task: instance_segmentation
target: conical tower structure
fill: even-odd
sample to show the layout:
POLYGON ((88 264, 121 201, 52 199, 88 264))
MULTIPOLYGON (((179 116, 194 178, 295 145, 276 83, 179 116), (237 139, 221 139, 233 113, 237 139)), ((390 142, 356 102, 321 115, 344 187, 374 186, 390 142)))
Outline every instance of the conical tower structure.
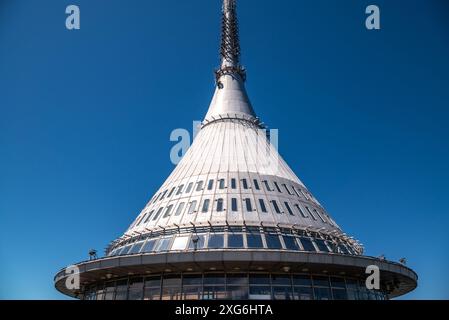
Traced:
POLYGON ((216 73, 216 89, 207 113, 193 144, 181 161, 124 234, 109 245, 105 257, 80 263, 73 267, 63 269, 55 277, 56 288, 65 294, 83 299, 145 299, 152 300, 207 299, 386 299, 407 293, 417 286, 417 275, 402 264, 364 256, 362 246, 343 231, 280 156, 251 104, 245 89, 246 71, 241 65, 236 0, 223 0, 222 14, 221 64, 216 73), (368 290, 365 284, 366 268, 373 265, 379 268, 381 276, 381 287, 376 290, 368 290), (72 288, 69 280, 74 269, 79 270, 80 288, 72 288))

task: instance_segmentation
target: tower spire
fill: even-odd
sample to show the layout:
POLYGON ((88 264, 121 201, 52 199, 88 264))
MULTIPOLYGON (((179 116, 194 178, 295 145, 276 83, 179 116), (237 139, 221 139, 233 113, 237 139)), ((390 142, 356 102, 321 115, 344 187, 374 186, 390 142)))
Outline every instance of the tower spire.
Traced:
POLYGON ((220 51, 221 59, 221 67, 216 71, 217 83, 219 83, 219 79, 225 74, 234 75, 239 75, 244 81, 246 77, 244 68, 240 64, 240 46, 237 14, 236 7, 236 0, 223 0, 222 15, 222 22, 221 45, 220 51))

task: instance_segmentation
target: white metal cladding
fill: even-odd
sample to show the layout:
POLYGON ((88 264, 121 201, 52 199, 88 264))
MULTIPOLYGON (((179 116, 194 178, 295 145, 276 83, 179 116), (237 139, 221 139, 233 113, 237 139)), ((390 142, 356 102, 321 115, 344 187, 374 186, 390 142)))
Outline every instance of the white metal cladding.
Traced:
POLYGON ((223 20, 221 53, 222 59, 220 69, 216 71, 216 89, 202 126, 191 147, 184 157, 124 235, 130 236, 156 230, 195 225, 217 225, 229 223, 245 225, 281 225, 285 227, 319 230, 323 232, 343 234, 340 228, 290 168, 270 142, 265 131, 252 106, 245 88, 246 71, 239 64, 240 45, 238 39, 237 20, 234 2, 225 1, 223 8, 223 20))
MULTIPOLYGON (((251 109, 242 109, 240 114, 227 113, 226 117, 218 117, 204 124, 188 152, 128 230, 127 235, 163 228, 170 228, 183 225, 233 222, 259 225, 265 223, 326 230, 330 232, 341 230, 285 162, 267 138, 266 133, 256 121, 251 109)), ((223 81, 222 87, 223 93, 222 101, 227 101, 226 95, 235 95, 236 88, 243 88, 242 82, 237 78, 241 85, 230 91, 226 90, 228 81, 223 81)), ((222 106, 217 109, 215 97, 208 114, 214 113, 214 110, 224 110, 222 106)), ((233 78, 227 75, 222 78, 233 78)), ((242 94, 236 96, 247 96, 242 94)))

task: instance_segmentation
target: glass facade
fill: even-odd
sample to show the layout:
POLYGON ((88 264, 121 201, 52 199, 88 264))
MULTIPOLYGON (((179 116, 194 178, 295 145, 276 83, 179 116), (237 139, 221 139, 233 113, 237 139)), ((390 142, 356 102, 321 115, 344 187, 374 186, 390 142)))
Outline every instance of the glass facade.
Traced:
MULTIPOLYGON (((141 254, 175 251, 207 250, 246 249, 258 249, 281 250, 315 252, 320 253, 331 254, 358 255, 357 251, 347 243, 343 243, 340 239, 333 237, 316 234, 299 230, 270 228, 266 227, 248 227, 216 226, 191 229, 168 230, 158 233, 154 233, 143 235, 127 240, 108 251, 107 255, 111 256, 141 254)), ((206 200, 203 206, 205 210, 209 210, 210 206, 209 200, 206 200)), ((218 209, 222 206, 221 199, 217 199, 217 205, 218 209)), ((190 212, 196 205, 195 201, 190 204, 190 212)))
POLYGON ((367 290, 362 281, 352 278, 325 275, 295 274, 245 273, 206 273, 204 274, 174 274, 143 277, 136 276, 102 283, 85 288, 83 299, 88 300, 221 300, 225 299, 234 300, 377 300, 388 299, 382 291, 367 290))

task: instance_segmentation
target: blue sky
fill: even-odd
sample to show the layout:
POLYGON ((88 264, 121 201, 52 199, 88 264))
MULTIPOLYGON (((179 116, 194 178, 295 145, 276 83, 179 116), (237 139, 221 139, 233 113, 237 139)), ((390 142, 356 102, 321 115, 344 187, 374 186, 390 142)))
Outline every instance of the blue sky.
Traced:
MULTIPOLYGON (((181 0, 87 0, 65 1, 1 0, 0 5, 0 226, 0 299, 64 299, 53 287, 53 275, 63 266, 86 259, 89 248, 102 249, 125 230, 173 168, 169 158, 171 131, 176 128, 191 128, 192 120, 202 120, 214 90, 213 70, 218 64, 220 0, 181 0), (65 6, 76 3, 81 8, 81 31, 65 30, 65 6)), ((280 152, 293 169, 346 232, 361 240, 369 256, 384 254, 392 261, 406 256, 409 265, 420 275, 419 288, 405 298, 415 299, 449 299, 449 234, 449 58, 449 6, 446 0, 347 0, 278 0, 240 0, 239 7, 243 61, 248 71, 247 89, 257 113, 269 126, 280 130, 280 152), (365 7, 376 3, 381 9, 382 31, 367 31, 364 25, 365 7)))

